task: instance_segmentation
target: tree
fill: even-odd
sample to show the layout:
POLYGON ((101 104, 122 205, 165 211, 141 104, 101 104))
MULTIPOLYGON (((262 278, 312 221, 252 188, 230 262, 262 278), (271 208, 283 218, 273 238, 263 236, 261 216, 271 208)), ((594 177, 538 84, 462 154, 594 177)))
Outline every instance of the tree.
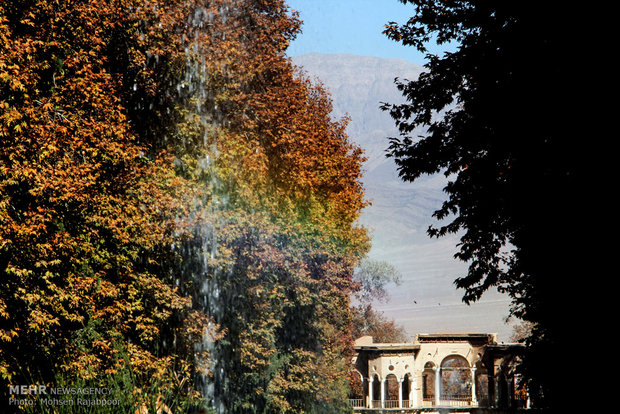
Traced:
MULTIPOLYGON (((43 1, 2 2, 0 13, 0 383, 46 382, 75 379, 100 383, 122 373, 134 376, 134 386, 145 387, 156 382, 163 388, 191 395, 195 345, 208 318, 194 305, 174 270, 183 261, 174 246, 189 240, 189 206, 196 189, 177 170, 170 149, 140 131, 137 125, 152 101, 142 87, 146 85, 164 96, 174 91, 180 76, 179 63, 186 61, 174 46, 167 50, 158 49, 161 56, 160 72, 169 76, 158 78, 146 58, 165 34, 139 34, 137 25, 150 29, 130 0, 121 7, 116 3, 103 1, 83 1, 70 4, 43 1), (140 66, 140 79, 131 71, 140 66), (141 92, 141 106, 135 99, 141 92)), ((178 129, 178 100, 168 100, 169 124, 161 123, 157 133, 178 129)), ((166 44, 176 45, 177 33, 168 31, 166 44)), ((179 11, 178 2, 167 10, 179 11)), ((170 16, 161 12, 157 17, 163 20, 170 16)))
POLYGON ((394 266, 387 262, 367 259, 363 259, 360 263, 355 272, 354 277, 355 281, 360 284, 360 288, 356 295, 357 299, 363 304, 369 304, 376 300, 385 303, 388 299, 388 293, 385 288, 387 284, 392 283, 399 285, 401 282, 402 276, 394 266))
POLYGON ((512 342, 524 342, 527 338, 531 336, 531 332, 533 331, 534 327, 531 322, 524 321, 520 323, 513 326, 513 331, 509 339, 512 342))
POLYGON ((367 335, 373 337, 373 341, 377 343, 395 343, 406 342, 409 338, 404 328, 396 324, 395 321, 385 317, 382 313, 378 312, 369 304, 365 305, 358 305, 353 308, 353 333, 355 338, 359 338, 367 335))
POLYGON ((346 409, 346 373, 351 344, 349 297, 354 287, 353 268, 369 247, 366 231, 355 224, 365 202, 360 181, 362 152, 349 141, 345 131, 346 121, 331 120, 331 100, 324 88, 294 74, 290 60, 283 55, 288 37, 297 32, 299 22, 289 16, 283 1, 238 2, 236 7, 225 14, 210 13, 213 33, 226 39, 227 47, 224 51, 220 42, 205 42, 209 80, 214 77, 217 96, 219 138, 215 140, 217 155, 205 174, 207 186, 216 185, 219 204, 212 225, 217 253, 204 271, 206 278, 204 300, 215 320, 225 331, 223 338, 212 345, 213 365, 207 382, 216 407, 225 412, 339 412, 346 409))
POLYGON ((348 140, 345 120, 331 120, 331 100, 324 88, 296 75, 284 51, 301 24, 281 0, 150 0, 54 2, 36 0, 3 2, 0 11, 0 383, 29 383, 28 373, 48 384, 57 378, 91 380, 99 384, 122 370, 137 379, 133 385, 144 389, 157 384, 157 392, 205 397, 214 409, 225 412, 341 412, 347 409, 346 375, 352 344, 350 296, 356 287, 352 271, 370 247, 365 229, 355 224, 366 202, 361 181, 362 151, 348 140))
POLYGON ((403 327, 396 325, 395 321, 388 318, 373 308, 373 302, 385 303, 390 298, 385 286, 390 283, 400 285, 402 276, 394 266, 384 261, 363 259, 359 264, 354 273, 354 280, 359 286, 354 295, 356 304, 352 307, 353 315, 353 334, 354 338, 368 335, 373 337, 374 342, 404 342, 409 338, 403 327))
POLYGON ((570 338, 570 322, 576 315, 572 301, 586 293, 575 285, 586 272, 585 240, 580 232, 589 228, 581 218, 587 213, 586 163, 591 149, 578 141, 586 134, 582 111, 575 103, 575 94, 586 89, 570 70, 573 49, 582 45, 570 22, 575 20, 574 11, 558 2, 522 2, 402 0, 415 5, 417 13, 404 24, 389 23, 384 32, 389 38, 427 53, 427 45, 432 39, 441 44, 452 41, 458 48, 441 56, 427 54, 426 70, 417 80, 397 83, 407 101, 401 105, 383 104, 395 120, 401 135, 390 139, 388 155, 393 157, 403 180, 413 181, 424 174, 444 173, 450 180, 444 189, 449 198, 434 215, 437 219, 453 218, 448 224, 429 228, 429 235, 437 236, 464 231, 456 257, 469 263, 468 273, 455 281, 456 287, 464 289, 464 302, 477 301, 488 288, 496 288, 512 297, 511 315, 536 324, 527 341, 528 353, 522 368, 529 379, 530 390, 540 406, 558 406, 563 398, 562 383, 555 378, 566 373, 566 364, 555 350, 570 338))

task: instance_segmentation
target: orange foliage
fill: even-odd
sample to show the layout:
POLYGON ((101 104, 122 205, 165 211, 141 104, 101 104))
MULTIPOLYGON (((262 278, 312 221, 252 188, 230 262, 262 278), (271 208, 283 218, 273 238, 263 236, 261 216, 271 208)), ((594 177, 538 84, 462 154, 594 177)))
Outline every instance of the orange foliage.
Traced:
POLYGON ((58 7, 52 2, 39 1, 21 5, 8 4, 0 6, 1 49, 0 54, 0 156, 0 267, 3 273, 0 324, 0 368, 3 378, 10 380, 21 366, 51 371, 56 357, 61 361, 71 356, 64 367, 86 378, 113 369, 121 357, 117 355, 119 347, 142 360, 145 374, 174 362, 156 358, 152 353, 162 328, 174 314, 187 314, 192 303, 157 270, 175 256, 169 247, 177 230, 175 219, 187 214, 183 201, 188 191, 186 182, 175 174, 171 157, 159 149, 157 156, 146 156, 154 150, 139 144, 123 104, 122 77, 109 68, 107 52, 117 30, 126 30, 128 16, 106 1, 77 2, 70 7, 58 7), (131 348, 123 347, 131 339, 131 348))
POLYGON ((194 360, 194 345, 202 340, 203 330, 211 321, 213 341, 226 358, 228 392, 238 384, 235 404, 257 407, 264 403, 277 412, 309 411, 346 397, 347 356, 351 345, 349 295, 355 288, 351 270, 368 249, 368 236, 355 222, 366 203, 361 184, 362 151, 350 143, 345 132, 347 120, 332 121, 330 97, 323 87, 298 74, 283 53, 301 25, 280 0, 123 0, 83 0, 66 5, 46 0, 0 4, 0 284, 0 375, 9 382, 21 367, 36 367, 49 376, 60 367, 85 378, 122 368, 125 360, 148 381, 149 376, 175 381, 209 369, 207 357, 194 360), (206 269, 185 269, 203 249, 198 226, 212 227, 218 246, 206 269), (221 313, 198 302, 203 279, 233 299, 221 313))

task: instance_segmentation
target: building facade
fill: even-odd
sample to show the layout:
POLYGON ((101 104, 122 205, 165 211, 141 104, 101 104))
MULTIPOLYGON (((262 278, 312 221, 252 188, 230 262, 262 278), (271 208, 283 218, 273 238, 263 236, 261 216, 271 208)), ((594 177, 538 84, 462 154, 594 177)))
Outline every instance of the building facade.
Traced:
POLYGON ((371 336, 360 337, 355 343, 356 355, 353 362, 351 405, 358 411, 374 409, 412 409, 434 407, 451 407, 528 408, 527 396, 518 386, 518 377, 515 372, 516 363, 523 349, 523 345, 512 343, 508 344, 498 343, 496 334, 474 333, 439 333, 435 334, 418 334, 412 343, 374 343, 371 336))

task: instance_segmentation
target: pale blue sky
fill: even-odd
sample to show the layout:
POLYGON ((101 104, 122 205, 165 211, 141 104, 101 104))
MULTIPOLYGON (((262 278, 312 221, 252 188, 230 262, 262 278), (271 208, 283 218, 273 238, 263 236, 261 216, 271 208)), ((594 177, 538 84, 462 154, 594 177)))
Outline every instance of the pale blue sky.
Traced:
POLYGON ((415 12, 414 6, 410 4, 404 5, 397 0, 287 0, 289 7, 300 12, 300 18, 304 21, 302 32, 289 48, 288 52, 289 56, 296 56, 312 52, 325 53, 347 53, 365 56, 372 56, 384 58, 398 58, 422 65, 425 63, 423 54, 419 53, 414 47, 403 45, 388 39, 382 32, 386 23, 393 21, 403 25, 415 12))

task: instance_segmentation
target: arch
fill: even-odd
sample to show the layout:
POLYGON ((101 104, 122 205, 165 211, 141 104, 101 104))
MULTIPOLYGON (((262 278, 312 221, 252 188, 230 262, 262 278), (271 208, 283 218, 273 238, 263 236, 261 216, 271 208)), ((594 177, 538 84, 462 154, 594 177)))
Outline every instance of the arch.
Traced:
POLYGON ((491 391, 492 377, 489 373, 485 364, 480 361, 478 361, 475 365, 476 370, 475 374, 476 394, 476 398, 480 406, 491 406, 491 391))
POLYGON ((402 387, 402 391, 403 407, 405 408, 409 408, 410 406, 411 390, 411 379, 413 378, 411 373, 406 373, 403 378, 402 387))
POLYGON ((500 366, 497 384, 497 390, 498 396, 497 400, 500 407, 511 407, 514 403, 515 395, 521 393, 516 393, 515 379, 518 357, 514 356, 510 356, 503 359, 500 366))
POLYGON ((357 370, 352 370, 348 372, 349 388, 349 399, 362 399, 365 397, 364 382, 362 374, 357 370))
POLYGON ((497 379, 498 388, 497 390, 498 396, 497 401, 499 408, 507 408, 509 403, 509 390, 507 377, 504 373, 500 373, 497 379))
POLYGON ((385 381, 386 382, 385 387, 385 393, 384 400, 398 400, 399 396, 399 390, 398 388, 400 384, 395 374, 390 373, 386 376, 385 381))
POLYGON ((462 355, 448 355, 441 363, 440 393, 442 400, 464 402, 471 401, 472 397, 472 371, 469 363, 462 355))
POLYGON ((447 369, 451 369, 470 368, 470 365, 466 358, 460 355, 456 354, 446 356, 441 363, 441 370, 447 369))
POLYGON ((357 373, 359 375, 360 379, 363 383, 364 379, 364 377, 360 371, 356 369, 351 370, 353 371, 349 371, 352 372, 357 373))
POLYGON ((422 372, 422 395, 423 401, 431 402, 434 401, 435 395, 435 385, 436 367, 434 363, 429 361, 424 365, 424 369, 422 372))
POLYGON ((380 405, 377 405, 381 399, 381 379, 379 375, 375 374, 371 377, 373 378, 372 387, 373 393, 372 391, 372 396, 371 407, 374 408, 380 408, 380 405))

